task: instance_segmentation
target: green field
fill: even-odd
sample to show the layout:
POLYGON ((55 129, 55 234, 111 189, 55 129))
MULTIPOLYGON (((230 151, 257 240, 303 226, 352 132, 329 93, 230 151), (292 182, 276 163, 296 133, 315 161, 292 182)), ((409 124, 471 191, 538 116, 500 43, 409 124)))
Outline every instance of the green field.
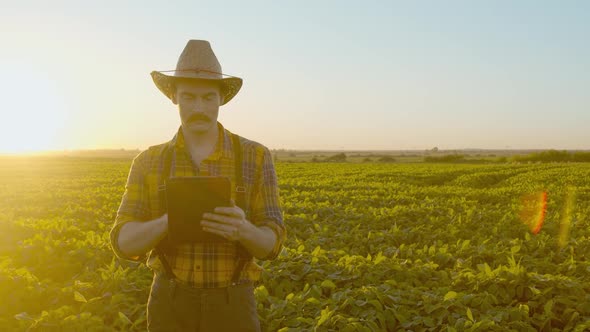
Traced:
MULTIPOLYGON (((590 164, 478 164, 368 163, 279 163, 277 167, 288 238, 285 249, 276 261, 262 263, 266 270, 256 294, 261 322, 265 331, 563 331, 590 331, 590 164), (539 234, 530 231, 543 209, 536 199, 547 193, 546 214, 539 234)), ((145 330, 145 307, 152 275, 145 266, 115 259, 108 242, 108 234, 122 195, 131 160, 127 158, 23 157, 0 157, 0 330, 62 331, 145 330)))

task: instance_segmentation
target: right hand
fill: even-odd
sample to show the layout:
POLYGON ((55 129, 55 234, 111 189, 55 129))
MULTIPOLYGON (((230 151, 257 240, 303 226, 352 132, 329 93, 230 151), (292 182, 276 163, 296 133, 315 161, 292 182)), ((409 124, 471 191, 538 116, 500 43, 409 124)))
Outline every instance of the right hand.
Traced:
POLYGON ((165 234, 168 232, 168 214, 166 213, 159 218, 160 222, 162 228, 161 228, 165 234))

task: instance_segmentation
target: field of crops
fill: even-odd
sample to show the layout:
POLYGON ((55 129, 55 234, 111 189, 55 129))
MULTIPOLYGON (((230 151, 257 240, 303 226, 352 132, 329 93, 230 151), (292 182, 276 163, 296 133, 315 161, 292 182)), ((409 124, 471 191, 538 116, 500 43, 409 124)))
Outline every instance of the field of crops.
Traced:
MULTIPOLYGON (((529 164, 467 165, 348 163, 278 163, 277 167, 288 237, 285 249, 276 261, 262 263, 266 270, 262 283, 256 290, 259 316, 265 331, 563 331, 590 331, 590 164, 529 164)), ((108 233, 122 195, 131 159, 11 157, 0 160, 0 330, 62 331, 145 330, 145 312, 151 274, 145 266, 115 259, 108 243, 108 233)))

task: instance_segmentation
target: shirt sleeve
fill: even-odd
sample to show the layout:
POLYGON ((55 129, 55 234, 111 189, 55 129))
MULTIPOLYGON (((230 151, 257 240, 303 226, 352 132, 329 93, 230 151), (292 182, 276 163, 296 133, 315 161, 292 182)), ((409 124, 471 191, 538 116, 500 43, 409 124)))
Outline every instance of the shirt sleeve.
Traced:
POLYGON ((261 160, 257 157, 257 165, 260 169, 258 180, 257 190, 255 194, 252 206, 251 222, 260 227, 264 226, 269 228, 275 233, 276 241, 272 251, 262 260, 271 260, 277 257, 282 249, 286 236, 286 229, 283 220, 283 216, 280 204, 278 181, 275 169, 270 151, 264 146, 261 160))
POLYGON ((120 230, 125 223, 132 221, 144 221, 148 219, 149 215, 149 204, 148 189, 145 180, 145 159, 147 154, 145 151, 134 158, 129 172, 125 189, 113 226, 110 232, 110 241, 112 249, 117 257, 133 261, 140 261, 145 259, 145 255, 141 256, 127 256, 121 251, 118 245, 118 239, 120 230))

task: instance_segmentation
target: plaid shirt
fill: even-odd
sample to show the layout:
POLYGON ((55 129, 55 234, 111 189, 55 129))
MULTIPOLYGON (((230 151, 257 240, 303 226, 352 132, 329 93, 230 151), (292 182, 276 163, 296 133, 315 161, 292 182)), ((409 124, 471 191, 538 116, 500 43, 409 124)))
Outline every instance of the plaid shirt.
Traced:
MULTIPOLYGON (((218 122, 219 133, 215 151, 196 168, 185 147, 185 143, 181 127, 171 141, 151 147, 134 158, 129 174, 125 190, 110 236, 112 248, 118 257, 130 260, 139 261, 146 257, 129 257, 124 255, 119 248, 117 242, 119 231, 124 224, 130 221, 149 221, 157 218, 167 212, 159 200, 160 190, 166 190, 160 186, 163 166, 164 150, 166 146, 173 149, 171 176, 181 177, 192 176, 227 176, 235 189, 235 164, 231 133, 218 122)), ((286 233, 279 201, 277 177, 269 150, 259 143, 240 137, 243 153, 243 181, 246 188, 246 216, 249 221, 258 226, 266 226, 274 232, 277 240, 271 252, 265 259, 274 259, 280 252, 286 233)), ((222 242, 220 243, 189 243, 176 246, 173 253, 166 255, 174 273, 180 281, 194 287, 204 288, 225 287, 229 285, 234 271, 237 265, 237 246, 235 242, 222 242)), ((258 281, 262 268, 251 259, 242 271, 240 280, 258 281)), ((163 271, 162 263, 152 249, 147 259, 147 265, 155 271, 163 271)), ((232 197, 235 201, 235 190, 232 190, 232 197)))

